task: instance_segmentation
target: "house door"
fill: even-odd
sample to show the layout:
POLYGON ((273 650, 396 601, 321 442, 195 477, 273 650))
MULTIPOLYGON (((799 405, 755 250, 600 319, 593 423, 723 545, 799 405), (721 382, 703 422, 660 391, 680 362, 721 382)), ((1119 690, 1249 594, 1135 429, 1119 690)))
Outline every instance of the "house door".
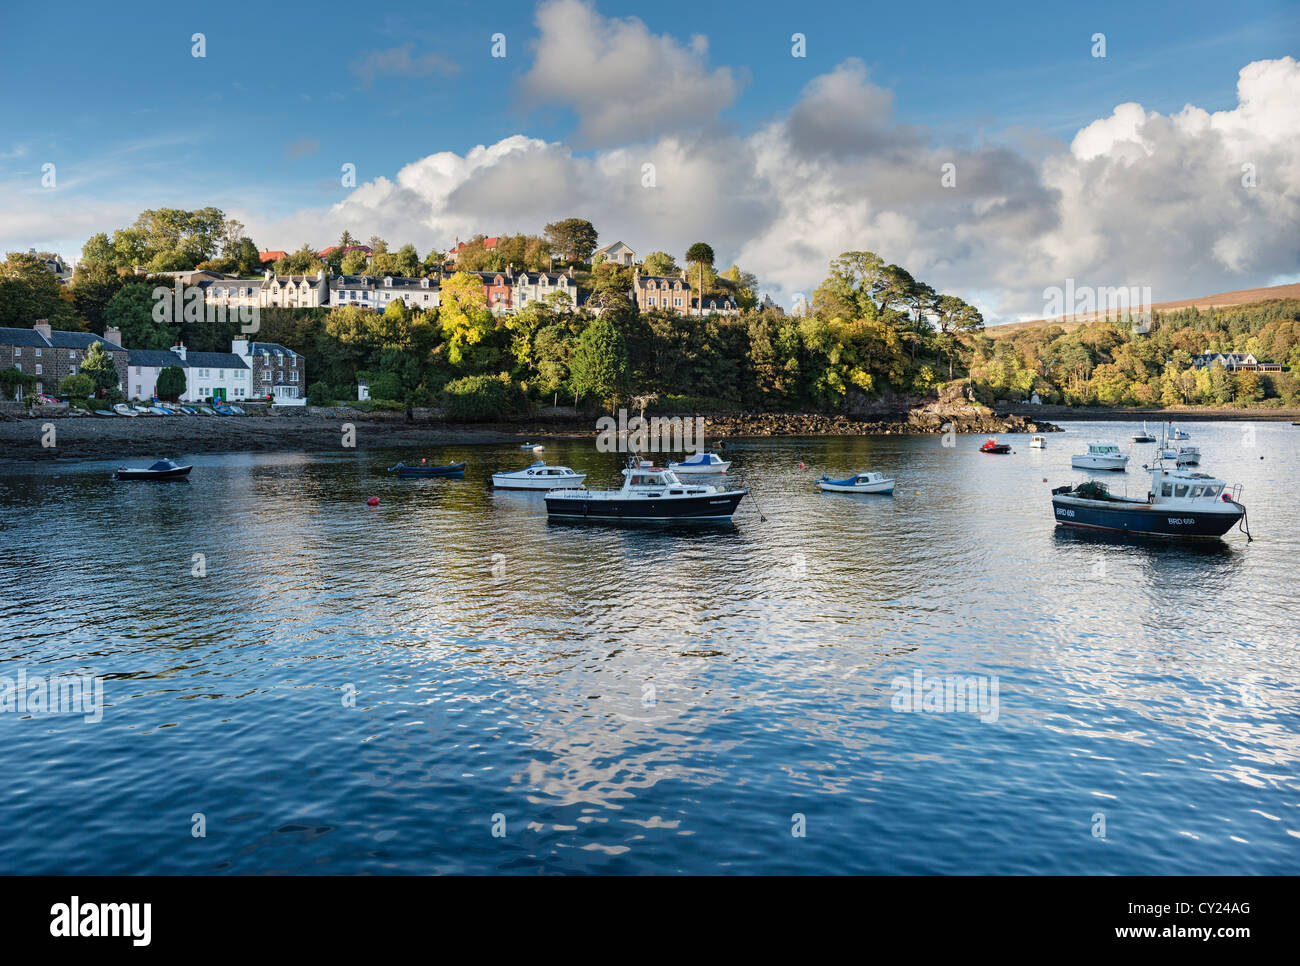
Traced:
POLYGON ((222 402, 226 402, 226 389, 222 387, 212 389, 213 400, 218 400, 222 402))

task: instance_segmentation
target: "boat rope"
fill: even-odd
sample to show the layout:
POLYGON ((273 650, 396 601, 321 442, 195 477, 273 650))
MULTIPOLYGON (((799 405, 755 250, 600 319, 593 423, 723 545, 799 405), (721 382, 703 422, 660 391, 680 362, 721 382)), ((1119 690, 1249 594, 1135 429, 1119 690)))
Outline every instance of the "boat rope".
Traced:
POLYGON ((1226 501, 1231 503, 1242 511, 1242 516, 1238 523, 1238 529, 1247 536, 1248 542, 1252 542, 1254 538, 1250 535, 1248 520, 1248 513, 1245 505, 1230 498, 1226 501))

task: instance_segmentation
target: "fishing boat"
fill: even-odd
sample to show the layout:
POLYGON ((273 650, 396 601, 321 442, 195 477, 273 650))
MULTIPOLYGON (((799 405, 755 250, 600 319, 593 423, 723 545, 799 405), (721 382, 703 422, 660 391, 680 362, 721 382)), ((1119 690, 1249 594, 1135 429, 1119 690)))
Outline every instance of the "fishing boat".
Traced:
POLYGON ((499 472, 492 475, 493 488, 520 490, 548 490, 560 488, 581 486, 586 477, 586 473, 579 473, 567 467, 559 466, 549 466, 543 461, 539 460, 524 469, 511 472, 499 472))
POLYGON ((700 452, 683 461, 672 461, 668 462, 668 468, 678 475, 688 474, 717 474, 726 473, 731 465, 730 461, 724 461, 717 454, 710 452, 700 452))
POLYGON ((1000 443, 994 438, 988 438, 979 448, 981 453, 998 454, 1010 454, 1012 449, 1010 444, 1000 443))
POLYGON ((1088 452, 1081 454, 1076 454, 1071 457, 1071 466, 1076 469, 1118 471, 1125 471, 1130 456, 1123 453, 1117 444, 1104 442, 1094 442, 1088 444, 1088 452))
POLYGON ((1230 489, 1224 481, 1199 472, 1166 468, 1158 461, 1151 469, 1152 478, 1151 489, 1145 499, 1114 495, 1101 482, 1091 481, 1077 486, 1067 485, 1052 489, 1052 502, 1057 525, 1129 533, 1187 537, 1220 537, 1246 517, 1246 508, 1240 501, 1240 484, 1230 489))
POLYGON ((117 480, 172 480, 186 478, 192 469, 192 465, 180 465, 170 459, 160 459, 147 468, 135 468, 121 467, 114 474, 117 480))
POLYGON ((1042 435, 1033 435, 1028 446, 1031 448, 1046 449, 1046 437, 1042 435))
POLYGON ((1170 440, 1185 440, 1190 439, 1190 434, 1179 428, 1175 428, 1171 422, 1167 429, 1167 438, 1170 440))
POLYGON ((864 472, 837 481, 824 474, 816 482, 821 490, 829 492, 880 494, 893 494, 895 481, 878 472, 864 472))
POLYGON ((421 477, 449 477, 463 475, 466 465, 464 461, 443 466, 410 465, 400 462, 394 466, 389 468, 388 472, 397 472, 400 477, 408 478, 421 477))
POLYGON ((1192 445, 1180 446, 1175 458, 1176 466, 1199 465, 1200 461, 1200 453, 1198 448, 1192 445))
POLYGON ((1150 433, 1144 420, 1142 433, 1131 436, 1133 443, 1153 443, 1157 441, 1156 437, 1150 433))
POLYGON ((683 483, 672 470, 665 467, 644 467, 633 461, 619 490, 589 490, 585 488, 550 490, 544 497, 549 517, 610 522, 715 521, 729 520, 748 490, 723 490, 711 485, 683 483))

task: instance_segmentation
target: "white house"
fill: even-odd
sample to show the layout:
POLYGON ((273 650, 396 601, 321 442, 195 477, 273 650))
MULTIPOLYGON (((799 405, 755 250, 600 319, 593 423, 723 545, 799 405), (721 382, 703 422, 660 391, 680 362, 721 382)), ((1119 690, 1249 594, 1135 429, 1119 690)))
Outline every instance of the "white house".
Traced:
POLYGON ((511 302, 513 310, 517 311, 534 302, 544 302, 549 294, 560 293, 567 295, 571 306, 577 303, 578 288, 571 269, 568 273, 556 273, 533 271, 522 271, 512 277, 513 293, 511 302))
POLYGON ((180 367, 185 372, 186 388, 180 399, 185 402, 202 402, 212 398, 230 401, 249 399, 252 395, 251 368, 244 359, 233 353, 190 352, 184 345, 177 345, 168 350, 128 350, 128 376, 127 397, 146 401, 156 395, 158 377, 163 369, 172 366, 180 367))
POLYGON ((405 277, 334 276, 329 279, 329 301, 331 305, 356 305, 382 311, 395 300, 403 300, 411 310, 437 308, 440 303, 440 285, 438 279, 405 277))
POLYGON ((304 275, 276 276, 268 269, 261 284, 259 303, 260 307, 318 307, 328 304, 330 291, 325 269, 321 269, 314 276, 304 275))
POLYGON ((598 256, 604 255, 606 260, 619 265, 632 266, 636 259, 636 254, 631 248, 620 240, 593 251, 592 258, 592 265, 598 256))

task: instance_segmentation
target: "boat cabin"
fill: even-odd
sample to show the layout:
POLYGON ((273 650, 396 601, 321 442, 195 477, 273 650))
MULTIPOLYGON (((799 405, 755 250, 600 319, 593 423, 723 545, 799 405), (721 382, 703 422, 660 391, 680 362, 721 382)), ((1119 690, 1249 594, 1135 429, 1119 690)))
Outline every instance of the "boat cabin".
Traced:
POLYGON ((1218 502, 1226 487, 1225 481, 1211 477, 1207 474, 1176 470, 1157 468, 1152 471, 1152 488, 1149 497, 1151 503, 1162 503, 1172 501, 1203 501, 1218 502))
POLYGON ((1121 457, 1124 455, 1118 445, 1113 443, 1104 443, 1097 442, 1088 444, 1088 455, 1112 457, 1121 457))

